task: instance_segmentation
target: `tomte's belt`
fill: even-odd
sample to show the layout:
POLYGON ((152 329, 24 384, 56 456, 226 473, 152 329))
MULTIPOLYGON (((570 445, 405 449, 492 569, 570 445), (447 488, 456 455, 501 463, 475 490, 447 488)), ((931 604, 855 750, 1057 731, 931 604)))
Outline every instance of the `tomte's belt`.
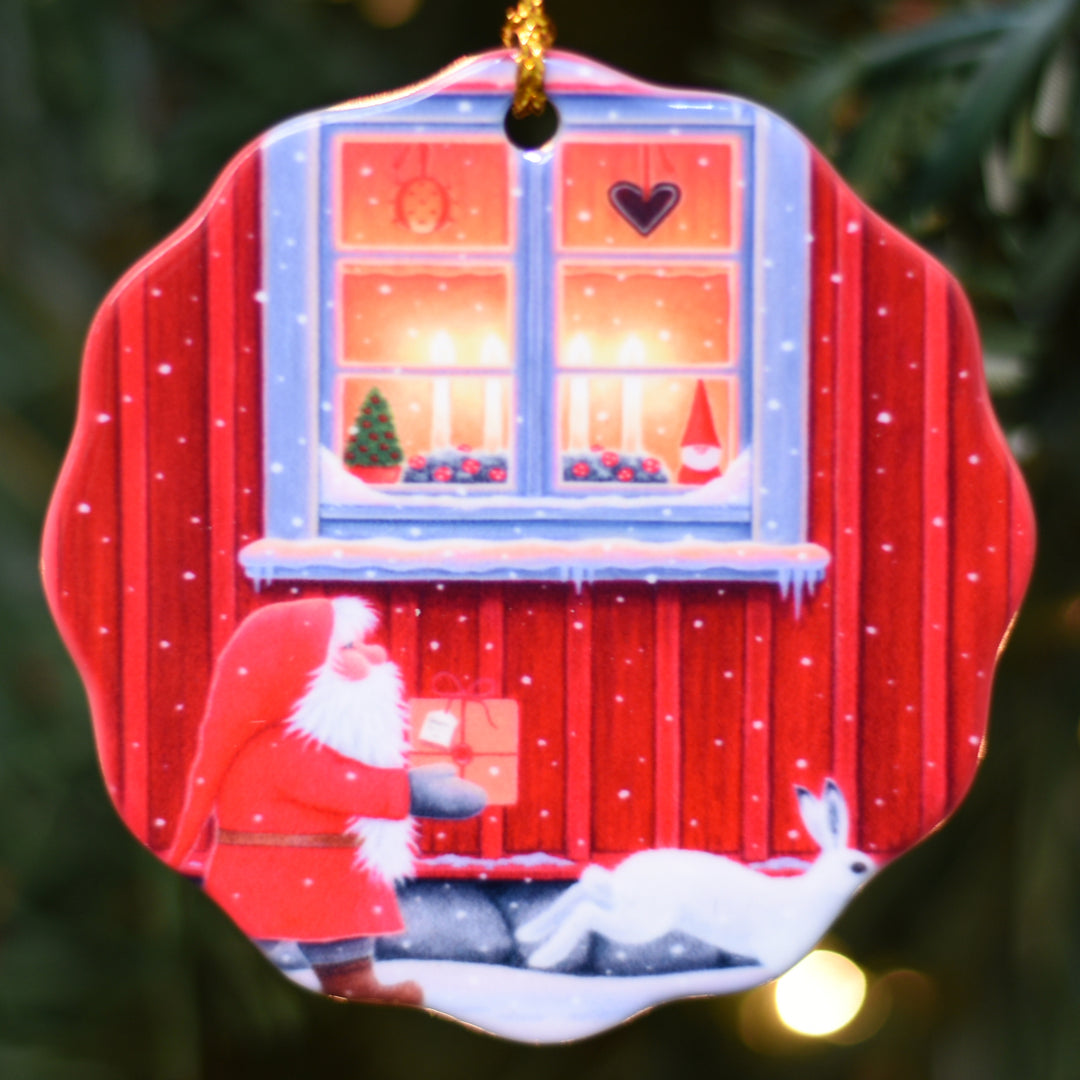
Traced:
POLYGON ((218 829, 217 840, 219 844, 238 846, 258 846, 320 848, 357 848, 361 842, 358 838, 337 833, 325 834, 281 834, 265 832, 253 832, 218 829))

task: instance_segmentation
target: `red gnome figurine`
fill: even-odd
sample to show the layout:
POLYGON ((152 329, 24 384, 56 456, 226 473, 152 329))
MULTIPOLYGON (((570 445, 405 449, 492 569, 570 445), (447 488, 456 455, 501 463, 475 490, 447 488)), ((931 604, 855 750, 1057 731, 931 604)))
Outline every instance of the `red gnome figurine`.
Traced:
POLYGON ((367 641, 377 617, 361 599, 344 597, 277 603, 257 611, 241 624, 218 659, 169 862, 180 868, 209 818, 216 820, 216 835, 205 873, 205 889, 249 936, 267 943, 295 940, 314 970, 325 993, 349 999, 421 1004, 421 989, 414 983, 381 986, 374 973, 373 936, 404 931, 394 885, 413 874, 415 824, 412 815, 454 818, 472 817, 484 807, 484 792, 435 766, 408 770, 407 716, 399 671, 381 646, 367 641))
POLYGON ((677 477, 678 484, 702 485, 721 476, 720 464, 722 452, 722 445, 718 436, 703 380, 698 379, 695 394, 686 428, 682 439, 680 456, 682 464, 677 477))

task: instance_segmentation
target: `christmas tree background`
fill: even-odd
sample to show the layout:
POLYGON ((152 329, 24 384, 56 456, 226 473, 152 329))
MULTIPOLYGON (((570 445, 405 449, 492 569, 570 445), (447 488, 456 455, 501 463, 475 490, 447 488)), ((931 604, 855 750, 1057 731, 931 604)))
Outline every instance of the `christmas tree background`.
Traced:
POLYGON ((235 150, 275 122, 303 110, 408 84, 497 41, 507 0, 99 0, 0 0, 0 768, 0 1075, 7 1080, 189 1080, 315 1076, 529 1078, 553 1074, 611 1080, 680 1076, 876 1080, 1071 1080, 1080 1074, 1080 757, 1076 736, 1080 695, 1080 361, 1080 89, 1076 0, 994 4, 929 0, 550 0, 562 44, 650 80, 723 89, 770 104, 808 134, 870 203, 943 259, 963 281, 977 309, 995 405, 1034 494, 1042 525, 1036 578, 997 677, 987 756, 970 796, 946 826, 866 888, 829 939, 873 975, 893 973, 891 1003, 877 1030, 852 1043, 791 1039, 754 1018, 755 998, 680 1002, 581 1045, 540 1049, 501 1043, 427 1015, 340 1006, 296 989, 279 976, 209 901, 140 848, 111 811, 96 766, 84 693, 45 609, 36 572, 41 519, 71 430, 82 340, 96 305, 124 270, 186 217, 235 150))
POLYGON ((354 424, 350 429, 350 436, 344 452, 345 464, 351 467, 373 468, 398 466, 404 458, 397 436, 390 404, 377 388, 373 387, 366 396, 354 424))

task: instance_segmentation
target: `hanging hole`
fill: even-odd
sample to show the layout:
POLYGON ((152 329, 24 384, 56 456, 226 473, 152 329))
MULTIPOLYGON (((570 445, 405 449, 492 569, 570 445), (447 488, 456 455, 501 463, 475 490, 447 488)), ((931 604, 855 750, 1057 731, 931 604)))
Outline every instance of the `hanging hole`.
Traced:
POLYGON ((559 115, 553 104, 548 100, 541 115, 528 115, 520 118, 513 115, 513 109, 508 109, 504 125, 507 137, 513 145, 523 150, 531 150, 539 148, 552 140, 559 129, 559 115))

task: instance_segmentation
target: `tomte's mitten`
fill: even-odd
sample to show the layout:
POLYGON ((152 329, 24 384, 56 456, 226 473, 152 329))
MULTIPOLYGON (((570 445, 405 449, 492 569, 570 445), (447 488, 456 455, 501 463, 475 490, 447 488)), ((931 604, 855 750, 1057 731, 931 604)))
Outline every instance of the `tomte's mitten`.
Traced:
POLYGON ((487 804, 487 794, 480 786, 459 777, 453 765, 445 764, 436 764, 416 767, 409 771, 410 795, 410 812, 416 817, 452 820, 468 819, 480 813, 487 804))

